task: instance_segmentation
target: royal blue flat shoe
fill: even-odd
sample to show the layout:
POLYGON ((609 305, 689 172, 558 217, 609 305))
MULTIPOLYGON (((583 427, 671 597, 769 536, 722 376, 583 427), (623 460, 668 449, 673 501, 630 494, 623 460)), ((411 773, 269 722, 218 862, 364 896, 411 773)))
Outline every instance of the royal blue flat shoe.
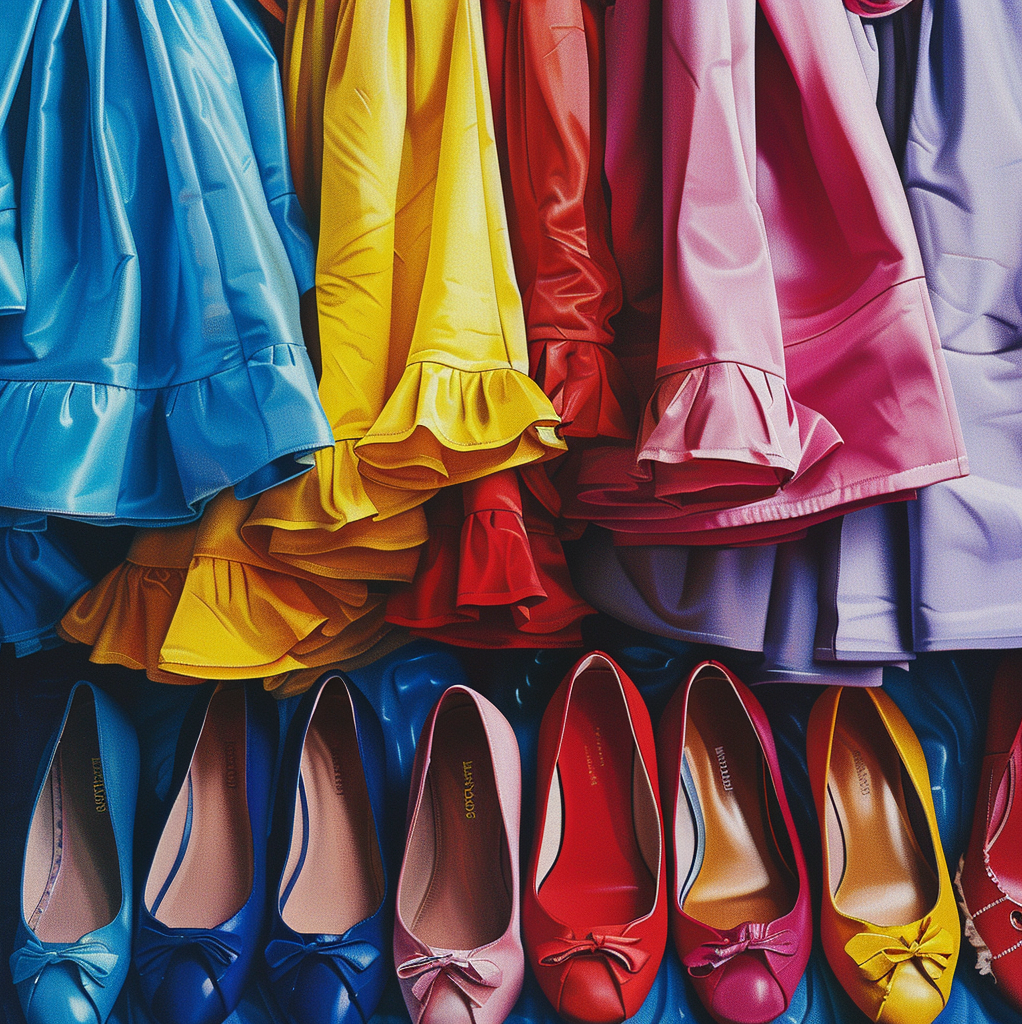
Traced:
POLYGON ((143 887, 134 952, 143 998, 157 1024, 220 1024, 238 1004, 260 946, 266 896, 266 847, 276 735, 276 713, 271 699, 255 687, 220 683, 210 697, 200 700, 186 721, 179 747, 179 786, 172 786, 173 800, 143 887))
POLYGON ((265 952, 273 994, 290 1024, 362 1024, 371 1017, 382 995, 387 976, 385 905, 388 885, 378 831, 382 821, 385 778, 384 740, 379 720, 365 697, 341 675, 326 674, 304 695, 289 728, 280 778, 272 845, 279 870, 269 942, 265 952))
POLYGON ((22 866, 21 911, 10 966, 27 1024, 105 1024, 127 975, 131 957, 132 890, 132 841, 138 781, 139 757, 137 738, 129 720, 108 696, 88 682, 76 682, 70 693, 63 718, 44 761, 34 803, 22 866))

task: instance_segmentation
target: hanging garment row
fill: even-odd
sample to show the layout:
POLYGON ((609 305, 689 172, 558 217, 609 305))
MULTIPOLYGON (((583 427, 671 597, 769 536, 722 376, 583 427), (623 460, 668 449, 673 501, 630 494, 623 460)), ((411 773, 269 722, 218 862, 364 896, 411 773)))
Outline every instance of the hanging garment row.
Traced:
POLYGON ((886 635, 849 642, 841 596, 879 585, 847 576, 840 549, 856 535, 883 586, 899 584, 885 504, 968 471, 910 210, 876 104, 878 53, 857 14, 884 14, 902 4, 848 12, 835 0, 807 11, 743 2, 709 10, 691 0, 525 3, 450 1, 438 11, 380 3, 288 4, 279 69, 256 4, 221 0, 178 18, 153 1, 78 4, 35 0, 8 41, 3 113, 7 314, 0 319, 0 374, 17 431, 0 484, 15 591, 3 609, 4 640, 46 644, 67 604, 60 635, 94 645, 93 655, 166 679, 275 677, 380 653, 394 624, 469 646, 577 646, 588 602, 663 633, 781 651, 791 614, 773 604, 782 566, 798 566, 803 538, 818 538, 791 603, 815 583, 793 661, 900 662, 915 645, 883 619, 886 635), (53 526, 60 516, 141 526, 128 557, 94 588, 53 526), (743 585, 751 566, 755 609, 730 635, 714 628, 721 595, 743 585), (142 101, 116 81, 127 67, 151 84, 142 101), (82 129, 59 148, 55 128, 73 113, 82 129), (302 334, 319 375, 317 404, 302 334), (637 597, 607 586, 624 575, 637 597))

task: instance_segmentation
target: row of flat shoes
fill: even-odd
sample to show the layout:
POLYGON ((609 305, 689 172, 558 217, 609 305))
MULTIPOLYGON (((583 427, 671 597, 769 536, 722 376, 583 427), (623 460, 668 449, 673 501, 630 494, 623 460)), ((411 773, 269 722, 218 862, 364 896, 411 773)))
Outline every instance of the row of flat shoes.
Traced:
MULTIPOLYGON (((40 771, 22 867, 21 916, 10 967, 28 1024, 106 1021, 134 962, 145 1007, 158 1024, 219 1024, 236 1008, 252 975, 261 971, 283 1018, 295 1024, 344 1024, 371 1018, 394 968, 414 1024, 499 1024, 513 1011, 528 965, 561 1018, 588 1024, 623 1021, 642 1007, 671 937, 698 998, 720 1024, 761 1024, 786 1012, 805 969, 813 939, 810 887, 767 716, 751 691, 719 662, 701 662, 676 690, 655 732, 640 692, 610 656, 594 651, 575 664, 547 704, 538 735, 536 821, 524 886, 520 880, 521 762, 514 730, 494 704, 467 685, 449 686, 436 701, 418 738, 408 801, 404 853, 392 902, 383 844, 386 764, 382 726, 367 699, 342 675, 327 673, 300 699, 278 757, 276 709, 263 692, 242 684, 221 684, 195 700, 181 730, 173 782, 146 876, 134 890, 132 849, 139 760, 136 733, 114 700, 88 681, 75 684, 40 771)), ((883 690, 831 687, 818 697, 807 732, 807 762, 820 826, 824 881, 818 929, 827 958, 841 985, 872 1021, 929 1024, 947 1003, 960 944, 958 909, 938 834, 926 763, 915 733, 883 690)), ((993 842, 1013 822, 1006 778, 1022 764, 1017 733, 1022 706, 1011 678, 1000 686, 1019 713, 992 742, 1008 753, 984 761, 988 790, 959 879, 967 932, 993 974, 1008 945, 996 931, 1017 906, 983 867, 993 842)))

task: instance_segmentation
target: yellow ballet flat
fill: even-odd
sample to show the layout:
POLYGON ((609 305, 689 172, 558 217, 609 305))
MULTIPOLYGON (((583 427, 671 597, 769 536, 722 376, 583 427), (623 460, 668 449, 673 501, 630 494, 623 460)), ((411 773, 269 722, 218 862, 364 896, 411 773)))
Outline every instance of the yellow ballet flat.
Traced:
POLYGON ((930 1024, 946 1005, 959 952, 960 929, 956 903, 936 823, 927 767, 917 736, 889 696, 877 688, 829 687, 817 701, 810 716, 807 737, 807 762, 821 831, 825 883, 821 910, 820 933, 828 961, 845 991, 872 1020, 889 1024, 930 1024))

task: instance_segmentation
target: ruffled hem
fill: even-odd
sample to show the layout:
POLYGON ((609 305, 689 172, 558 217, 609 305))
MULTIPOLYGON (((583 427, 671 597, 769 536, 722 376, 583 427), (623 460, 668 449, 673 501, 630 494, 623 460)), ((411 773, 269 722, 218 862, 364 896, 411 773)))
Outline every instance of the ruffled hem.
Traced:
POLYGON ((424 493, 400 491, 360 478, 353 440, 345 439, 316 454, 316 465, 311 472, 261 495, 241 529, 247 545, 268 560, 314 575, 340 579, 384 580, 406 582, 413 577, 418 560, 418 550, 427 539, 425 517, 420 506, 424 493))
POLYGON ((421 567, 411 586, 393 591, 387 605, 387 619, 418 634, 460 646, 485 648, 581 645, 580 620, 594 611, 577 595, 571 583, 561 546, 551 524, 539 520, 538 513, 523 517, 515 476, 508 479, 489 478, 480 484, 495 484, 483 493, 466 496, 466 501, 478 506, 480 498, 489 497, 495 507, 474 509, 465 515, 450 491, 437 496, 430 513, 430 536, 421 567))
POLYGON ((669 375, 659 383, 645 411, 637 462, 638 476, 652 478, 655 498, 694 511, 738 506, 765 498, 841 444, 841 437, 823 416, 793 401, 782 378, 739 363, 717 362, 669 375))
POLYGON ((314 530, 337 532, 350 524, 373 518, 386 519, 421 504, 422 496, 363 479, 359 471, 359 458, 355 452, 356 439, 339 439, 332 446, 316 451, 314 458, 315 464, 309 472, 261 494, 246 525, 272 527, 290 531, 314 530))
POLYGON ((267 530, 245 524, 244 535, 250 547, 267 561, 306 577, 323 577, 337 579, 408 582, 413 578, 419 561, 421 547, 427 540, 425 516, 420 508, 380 523, 369 520, 351 524, 338 532, 267 530))
POLYGON ((472 372, 428 361, 409 364, 373 427, 355 446, 362 475, 378 482, 414 491, 431 490, 476 479, 504 469, 554 457, 567 449, 555 430, 559 421, 545 395, 530 377, 507 366, 472 372))
POLYGON ((548 397, 561 420, 560 435, 570 437, 604 437, 631 441, 635 438, 637 427, 637 406, 632 386, 613 352, 606 345, 593 342, 566 340, 530 342, 530 374, 548 397))
POLYGON ((0 434, 13 440, 0 450, 0 476, 5 482, 5 504, 21 509, 120 524, 159 527, 193 521, 216 493, 232 485, 239 499, 250 497, 311 469, 314 450, 334 444, 330 428, 317 398, 316 385, 304 347, 283 343, 262 348, 242 363, 204 378, 162 388, 137 390, 108 384, 70 381, 0 380, 0 434))
POLYGON ((158 667, 160 648, 172 620, 183 589, 198 526, 194 524, 173 529, 139 531, 124 562, 110 572, 68 610, 59 624, 58 633, 64 640, 92 646, 90 660, 99 664, 116 664, 145 672, 153 682, 172 683, 199 682, 161 671, 158 667))
POLYGON ((365 652, 390 628, 384 623, 385 596, 369 593, 366 585, 351 581, 313 583, 249 564, 206 556, 195 556, 173 620, 160 649, 158 668, 165 672, 205 679, 245 679, 332 664, 365 652))

